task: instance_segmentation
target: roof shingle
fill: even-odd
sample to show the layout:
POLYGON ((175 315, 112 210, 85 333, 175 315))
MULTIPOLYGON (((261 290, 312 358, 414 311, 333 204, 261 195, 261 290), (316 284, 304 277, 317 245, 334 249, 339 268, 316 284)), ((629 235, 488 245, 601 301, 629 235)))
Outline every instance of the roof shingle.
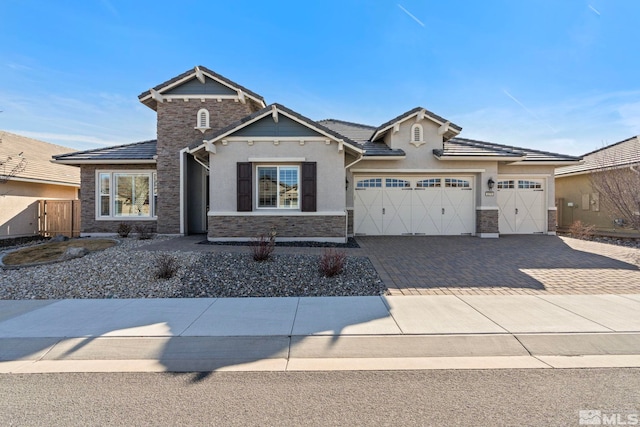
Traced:
POLYGON ((135 143, 74 152, 64 154, 54 155, 53 157, 57 162, 62 163, 104 162, 130 160, 134 163, 141 160, 155 160, 157 152, 156 140, 150 140, 135 143))

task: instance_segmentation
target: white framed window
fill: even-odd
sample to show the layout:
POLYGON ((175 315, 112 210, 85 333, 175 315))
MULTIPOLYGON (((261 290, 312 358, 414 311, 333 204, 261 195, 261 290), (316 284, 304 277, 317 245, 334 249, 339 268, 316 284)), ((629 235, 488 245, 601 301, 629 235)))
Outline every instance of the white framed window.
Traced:
POLYGON ((411 142, 414 143, 423 143, 424 141, 423 129, 422 125, 418 124, 414 124, 411 128, 411 142))
POLYGON ((153 169, 146 171, 98 171, 96 182, 96 215, 98 219, 116 219, 120 220, 133 219, 150 219, 156 217, 157 190, 157 174, 153 169))
POLYGON ((410 187, 410 182, 406 180, 399 179, 393 178, 386 178, 385 182, 385 186, 389 188, 399 188, 410 187))
POLYGON ((369 179, 359 180, 357 183, 356 188, 381 188, 382 186, 382 179, 380 178, 373 178, 369 179))
POLYGON ((300 170, 299 166, 293 166, 289 165, 285 166, 273 165, 275 166, 257 166, 256 171, 257 183, 256 187, 257 207, 262 209, 266 208, 277 209, 300 209, 300 170))
POLYGON ((431 178, 427 179, 420 180, 416 183, 416 187, 419 188, 432 188, 441 187, 441 178, 431 178))
POLYGON ((196 125, 195 129, 197 129, 204 133, 206 130, 210 129, 210 116, 208 110, 204 108, 203 108, 198 111, 196 119, 196 125))

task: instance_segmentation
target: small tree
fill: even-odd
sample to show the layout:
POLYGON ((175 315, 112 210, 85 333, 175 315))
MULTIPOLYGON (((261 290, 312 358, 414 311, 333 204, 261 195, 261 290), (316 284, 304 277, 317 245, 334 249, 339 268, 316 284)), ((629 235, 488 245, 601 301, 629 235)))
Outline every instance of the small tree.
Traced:
POLYGON ((601 204, 610 211, 614 219, 624 219, 624 225, 635 230, 640 230, 640 162, 630 163, 628 159, 640 159, 640 142, 636 140, 635 148, 628 150, 603 150, 596 160, 598 168, 590 175, 593 189, 601 195, 601 204))

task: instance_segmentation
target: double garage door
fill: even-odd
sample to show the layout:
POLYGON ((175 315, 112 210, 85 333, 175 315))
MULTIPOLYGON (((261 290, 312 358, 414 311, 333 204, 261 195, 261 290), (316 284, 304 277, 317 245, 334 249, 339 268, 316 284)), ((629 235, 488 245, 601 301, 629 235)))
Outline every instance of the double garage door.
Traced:
POLYGON ((452 235, 473 234, 475 230, 475 223, 473 177, 467 176, 446 177, 442 176, 425 176, 421 177, 356 177, 354 197, 354 233, 362 235, 403 235, 407 234, 430 235, 452 235))

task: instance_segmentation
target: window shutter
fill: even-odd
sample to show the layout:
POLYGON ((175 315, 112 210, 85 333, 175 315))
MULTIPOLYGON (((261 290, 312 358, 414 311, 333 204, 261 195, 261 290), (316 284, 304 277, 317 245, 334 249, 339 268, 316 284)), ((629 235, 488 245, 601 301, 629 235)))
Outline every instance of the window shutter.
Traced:
POLYGON ((252 164, 249 162, 237 162, 237 212, 248 212, 252 211, 252 164))
POLYGON ((302 179, 301 182, 301 187, 302 205, 301 210, 304 212, 315 212, 317 209, 316 201, 317 197, 316 195, 317 183, 316 174, 317 166, 316 162, 303 162, 301 170, 302 179))

